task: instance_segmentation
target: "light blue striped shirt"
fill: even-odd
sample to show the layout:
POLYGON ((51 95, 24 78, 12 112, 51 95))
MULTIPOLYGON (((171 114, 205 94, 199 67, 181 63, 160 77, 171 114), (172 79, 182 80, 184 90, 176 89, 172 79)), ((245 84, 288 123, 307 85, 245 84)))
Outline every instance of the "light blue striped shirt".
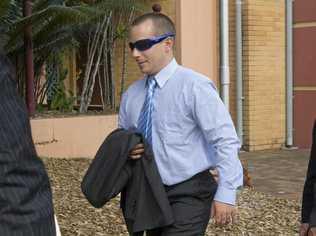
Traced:
MULTIPOLYGON (((154 109, 152 115, 152 141, 155 158, 163 183, 167 185, 173 185, 188 179, 196 174, 212 167, 216 167, 219 173, 218 187, 214 200, 235 205, 237 187, 241 186, 243 181, 242 167, 238 155, 240 144, 230 115, 220 98, 212 81, 203 75, 181 66, 174 59, 154 77, 158 84, 155 90, 153 101, 154 109)), ((119 115, 119 127, 126 129, 137 128, 138 118, 143 105, 146 93, 146 77, 133 83, 124 94, 122 98, 119 115)))

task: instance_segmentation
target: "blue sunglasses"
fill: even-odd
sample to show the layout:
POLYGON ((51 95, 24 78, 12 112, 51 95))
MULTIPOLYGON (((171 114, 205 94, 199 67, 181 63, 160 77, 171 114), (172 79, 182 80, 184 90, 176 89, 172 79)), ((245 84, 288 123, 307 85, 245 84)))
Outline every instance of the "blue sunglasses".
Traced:
POLYGON ((132 52, 135 48, 139 51, 143 51, 147 50, 153 46, 154 45, 159 43, 167 38, 172 37, 176 36, 175 35, 174 33, 167 33, 160 36, 157 36, 149 39, 145 39, 139 40, 133 43, 131 42, 130 41, 129 46, 132 52))

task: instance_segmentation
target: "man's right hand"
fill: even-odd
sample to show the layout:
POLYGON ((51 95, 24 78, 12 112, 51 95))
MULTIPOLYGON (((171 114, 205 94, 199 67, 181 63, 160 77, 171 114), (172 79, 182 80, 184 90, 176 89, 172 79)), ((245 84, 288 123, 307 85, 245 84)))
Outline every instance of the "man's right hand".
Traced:
POLYGON ((309 224, 307 223, 302 223, 300 226, 299 232, 299 236, 307 236, 308 235, 307 232, 308 234, 309 224))
POLYGON ((316 236, 316 227, 311 227, 309 230, 307 235, 310 236, 316 236))
POLYGON ((135 147, 130 151, 129 156, 131 159, 135 160, 141 158, 142 154, 143 156, 144 150, 144 144, 142 143, 138 143, 140 144, 135 145, 135 147))

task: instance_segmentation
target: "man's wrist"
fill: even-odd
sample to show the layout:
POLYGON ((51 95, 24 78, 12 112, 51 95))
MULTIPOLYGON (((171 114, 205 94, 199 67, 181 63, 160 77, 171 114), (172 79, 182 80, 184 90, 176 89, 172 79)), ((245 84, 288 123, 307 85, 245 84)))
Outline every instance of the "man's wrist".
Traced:
POLYGON ((232 205, 235 205, 236 203, 236 190, 234 189, 229 189, 224 187, 220 185, 219 184, 216 193, 214 197, 214 200, 220 202, 232 205))

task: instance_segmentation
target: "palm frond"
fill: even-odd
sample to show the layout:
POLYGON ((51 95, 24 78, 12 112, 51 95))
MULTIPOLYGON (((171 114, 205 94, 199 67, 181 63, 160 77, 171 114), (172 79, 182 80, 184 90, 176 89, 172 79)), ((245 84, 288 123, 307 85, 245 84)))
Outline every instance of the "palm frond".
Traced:
POLYGON ((52 5, 64 5, 64 0, 35 0, 33 4, 32 10, 33 12, 37 12, 47 8, 48 7, 52 5))
POLYGON ((11 0, 3 0, 1 1, 0 2, 0 17, 4 16, 4 14, 5 16, 10 6, 11 0))
POLYGON ((20 29, 24 27, 29 24, 35 25, 35 26, 40 22, 45 19, 47 20, 48 19, 56 17, 63 17, 65 21, 65 25, 66 24, 70 22, 85 22, 90 19, 89 18, 88 12, 92 13, 94 11, 90 10, 90 11, 84 8, 76 7, 70 7, 58 5, 52 5, 38 12, 34 12, 31 16, 25 17, 22 19, 15 22, 14 25, 17 29, 20 29))
POLYGON ((133 9, 136 11, 143 11, 144 9, 144 5, 135 0, 97 0, 95 4, 94 4, 97 8, 105 10, 111 10, 114 12, 120 12, 124 13, 126 12, 130 12, 131 9, 133 9))
POLYGON ((16 21, 11 27, 10 32, 7 33, 10 35, 10 40, 7 45, 7 51, 13 51, 17 49, 23 41, 23 35, 21 32, 27 24, 32 24, 33 32, 33 38, 46 38, 47 42, 54 39, 52 35, 64 28, 70 28, 78 26, 87 22, 91 21, 92 18, 95 18, 101 15, 101 11, 97 10, 92 7, 88 6, 84 7, 72 7, 52 5, 45 9, 35 13, 28 17, 16 21))
POLYGON ((22 9, 21 0, 4 0, 0 2, 0 48, 4 48, 7 43, 8 42, 10 37, 9 37, 8 33, 13 22, 22 17, 22 9))

